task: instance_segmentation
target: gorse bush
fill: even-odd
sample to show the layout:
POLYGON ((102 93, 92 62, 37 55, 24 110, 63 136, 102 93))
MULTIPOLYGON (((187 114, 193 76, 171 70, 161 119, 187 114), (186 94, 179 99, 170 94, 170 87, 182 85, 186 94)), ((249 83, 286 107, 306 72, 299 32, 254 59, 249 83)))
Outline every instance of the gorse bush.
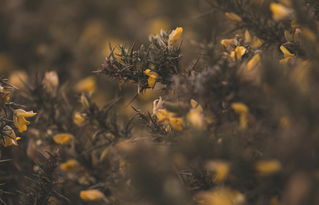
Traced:
MULTIPOLYGON (((31 37, 14 36, 14 31, 23 27, 18 23, 10 32, 0 29, 1 42, 6 42, 5 49, 0 50, 0 67, 12 65, 9 54, 28 67, 23 71, 5 70, 0 82, 0 167, 0 204, 128 204, 173 205, 189 204, 214 205, 299 205, 319 203, 319 126, 319 74, 318 70, 319 60, 319 5, 317 1, 305 0, 209 0, 196 2, 188 1, 183 4, 165 2, 176 9, 180 8, 183 15, 196 16, 191 18, 196 23, 184 22, 176 16, 169 14, 178 26, 151 34, 148 39, 140 40, 139 36, 130 42, 117 43, 121 40, 110 40, 106 45, 104 63, 98 56, 99 45, 104 43, 102 24, 97 19, 79 37, 80 46, 69 39, 79 31, 80 23, 74 23, 74 27, 65 32, 69 38, 53 32, 56 40, 45 39, 37 48, 43 59, 31 52, 25 55, 40 62, 32 63, 13 49, 8 49, 15 38, 25 42, 31 37), (199 11, 195 12, 194 4, 199 11), (48 66, 61 67, 55 69, 48 66)), ((0 22, 11 17, 13 8, 23 11, 30 9, 42 15, 50 4, 28 1, 16 7, 7 6, 0 10, 0 22)), ((86 18, 86 4, 97 10, 95 18, 106 18, 98 7, 106 5, 98 1, 75 3, 71 1, 65 8, 74 8, 75 16, 86 18)), ((149 8, 144 1, 136 5, 149 8)), ((128 13, 127 2, 122 1, 128 13)), ((38 43, 29 41, 30 46, 38 43)), ((105 3, 108 8, 112 3, 105 3)), ((39 22, 41 28, 46 27, 39 22)))

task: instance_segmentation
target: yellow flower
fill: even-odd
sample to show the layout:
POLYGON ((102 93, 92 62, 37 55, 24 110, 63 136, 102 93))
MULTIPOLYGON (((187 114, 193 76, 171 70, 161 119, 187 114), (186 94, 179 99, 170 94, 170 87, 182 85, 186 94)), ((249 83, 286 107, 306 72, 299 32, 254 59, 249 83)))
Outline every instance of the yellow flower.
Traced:
POLYGON ((250 70, 256 67, 258 63, 259 63, 261 58, 260 54, 255 54, 248 62, 246 67, 247 67, 248 70, 250 70))
POLYGON ((250 43, 251 47, 256 48, 258 48, 263 45, 263 41, 257 37, 255 36, 254 36, 250 43))
POLYGON ((274 174, 278 172, 282 169, 282 167, 281 163, 277 160, 261 160, 256 163, 256 169, 260 175, 261 175, 265 176, 274 174))
POLYGON ((80 166, 78 162, 79 161, 77 161, 73 159, 72 159, 70 160, 69 160, 65 162, 60 164, 60 166, 59 166, 61 170, 68 172, 74 171, 78 170, 80 166))
POLYGON ((79 92, 83 92, 87 93, 94 92, 96 89, 96 82, 94 77, 88 77, 84 79, 79 82, 75 85, 75 90, 79 92))
POLYGON ((183 28, 182 27, 178 27, 170 33, 168 41, 168 45, 171 46, 177 42, 180 38, 183 32, 183 28))
POLYGON ((224 182, 228 175, 230 171, 230 168, 229 163, 222 161, 209 161, 206 165, 207 170, 209 171, 213 171, 214 173, 213 181, 216 183, 220 183, 224 182))
POLYGON ((31 123, 24 118, 28 117, 32 117, 36 115, 37 114, 32 111, 30 111, 28 112, 22 109, 18 109, 14 111, 13 119, 14 123, 19 132, 23 132, 27 130, 27 124, 28 126, 29 124, 31 123))
POLYGON ((85 120, 84 116, 79 112, 75 112, 73 116, 73 121, 76 125, 80 126, 84 124, 85 120))
POLYGON ((271 9, 273 16, 273 18, 275 21, 279 21, 285 19, 292 13, 291 9, 290 9, 279 3, 271 3, 270 6, 270 11, 271 9))
POLYGON ((148 86, 152 88, 155 86, 157 78, 158 78, 158 74, 157 73, 150 70, 151 69, 146 69, 144 72, 144 74, 148 76, 149 77, 148 80, 148 86))
POLYGON ((247 106, 245 104, 241 103, 233 103, 231 106, 234 111, 238 114, 239 114, 240 126, 241 129, 246 129, 248 124, 248 120, 249 110, 247 106))
POLYGON ((188 113, 187 115, 187 119, 193 127, 200 129, 204 126, 205 122, 203 113, 203 109, 196 101, 192 99, 191 101, 191 105, 192 107, 188 113))
POLYGON ((245 199, 244 195, 239 192, 235 190, 232 190, 228 188, 217 188, 210 191, 201 192, 198 194, 197 195, 197 201, 202 205, 239 205, 244 203, 245 199))
POLYGON ((183 119, 179 117, 171 117, 170 119, 169 117, 169 122, 171 127, 175 130, 177 131, 181 131, 183 128, 183 119))
POLYGON ((286 64, 292 59, 296 56, 287 49, 287 48, 282 45, 281 44, 280 49, 284 56, 284 58, 280 60, 280 64, 286 64))
POLYGON ((241 46, 237 46, 235 49, 235 53, 234 51, 235 57, 234 55, 235 59, 236 60, 241 60, 242 56, 244 56, 247 51, 247 49, 245 47, 241 46))
POLYGON ((221 45, 222 45, 227 48, 231 48, 230 47, 238 45, 238 41, 235 39, 224 39, 220 41, 221 45))
POLYGON ((55 143, 63 145, 68 144, 70 144, 71 140, 72 142, 73 136, 74 135, 67 133, 58 133, 60 134, 56 134, 53 138, 53 139, 55 142, 55 143))
POLYGON ((166 110, 167 109, 160 109, 155 113, 158 122, 163 124, 168 125, 175 130, 180 131, 183 129, 183 119, 178 117, 175 117, 175 114, 166 110))
POLYGON ((159 109, 155 114, 159 123, 162 123, 169 120, 169 118, 173 116, 173 114, 172 113, 167 111, 168 110, 163 109, 159 109))
POLYGON ((105 195, 100 191, 96 189, 92 189, 88 190, 85 190, 80 192, 80 195, 81 199, 88 201, 96 201, 101 200, 105 198, 105 195))
POLYGON ((241 103, 233 103, 231 106, 234 111, 239 114, 248 114, 249 110, 247 106, 245 104, 241 103))
POLYGON ((280 49, 284 55, 285 59, 287 57, 294 57, 295 55, 290 52, 287 48, 282 45, 281 44, 280 49))
POLYGON ((241 17, 236 14, 232 12, 226 12, 225 15, 229 20, 233 21, 238 22, 242 21, 241 17))
POLYGON ((10 126, 6 125, 3 129, 3 131, 2 131, 4 135, 1 139, 0 137, 0 145, 7 147, 7 146, 11 146, 15 145, 16 146, 18 145, 17 141, 21 139, 20 137, 16 137, 16 135, 14 131, 10 126))

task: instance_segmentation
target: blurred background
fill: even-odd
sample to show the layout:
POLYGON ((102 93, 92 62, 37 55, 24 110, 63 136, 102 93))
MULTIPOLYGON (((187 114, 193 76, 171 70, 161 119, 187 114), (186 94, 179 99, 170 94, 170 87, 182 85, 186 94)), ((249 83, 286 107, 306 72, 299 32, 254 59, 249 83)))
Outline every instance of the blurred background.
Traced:
POLYGON ((203 33, 203 29, 211 29, 212 25, 206 16, 211 16, 205 1, 195 0, 120 0, 116 1, 110 0, 58 0, 54 1, 40 0, 2 0, 0 10, 0 71, 3 75, 13 71, 38 72, 38 71, 57 70, 62 80, 70 76, 77 77, 88 74, 99 66, 109 51, 109 42, 113 45, 130 42, 147 40, 149 34, 159 33, 160 29, 169 30, 179 26, 185 27, 188 34, 194 36, 189 28, 198 28, 197 32, 210 41, 209 31, 203 33))
MULTIPOLYGON (((119 94, 125 96, 117 88, 117 83, 105 78, 96 78, 92 71, 98 70, 104 59, 110 52, 110 45, 115 46, 122 44, 128 46, 135 42, 142 43, 148 41, 149 34, 158 34, 161 29, 169 31, 179 26, 184 27, 183 48, 187 46, 192 48, 183 50, 183 65, 188 66, 202 52, 197 49, 202 49, 197 40, 204 43, 214 41, 214 33, 223 31, 219 22, 208 4, 202 0, 116 0, 57 0, 53 1, 45 0, 2 0, 0 10, 0 73, 8 79, 14 85, 18 78, 28 82, 28 76, 35 76, 51 70, 57 71, 61 84, 68 83, 74 84, 82 79, 92 75, 99 85, 95 95, 97 103, 101 105, 108 100, 119 94)), ((130 88, 125 90, 130 93, 130 88)))

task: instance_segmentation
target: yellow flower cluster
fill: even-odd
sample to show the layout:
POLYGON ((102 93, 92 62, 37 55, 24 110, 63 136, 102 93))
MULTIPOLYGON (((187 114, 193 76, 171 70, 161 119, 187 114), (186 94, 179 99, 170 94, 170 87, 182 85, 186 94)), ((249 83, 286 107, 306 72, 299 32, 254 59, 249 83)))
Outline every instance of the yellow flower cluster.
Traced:
POLYGON ((237 60, 237 61, 241 60, 243 56, 247 53, 247 49, 243 46, 239 46, 238 44, 240 43, 235 39, 224 39, 220 41, 221 45, 223 45, 226 49, 230 51, 230 56, 233 60, 237 60), (232 50, 234 46, 235 48, 236 49, 232 50))
POLYGON ((184 126, 183 125, 183 119, 179 117, 175 117, 175 114, 166 110, 167 109, 160 109, 156 112, 155 116, 156 115, 158 122, 164 124, 164 125, 168 125, 173 129, 177 131, 181 131, 182 130, 184 126))
POLYGON ((180 38, 181 37, 183 32, 183 28, 182 27, 178 27, 170 33, 168 41, 168 45, 171 46, 175 44, 180 38))
POLYGON ((155 72, 151 71, 151 69, 146 69, 144 72, 144 74, 148 76, 148 85, 150 88, 154 88, 155 85, 158 77, 158 74, 155 72))
POLYGON ((27 130, 27 125, 31 124, 30 123, 26 118, 35 116, 37 114, 32 111, 28 112, 22 109, 18 109, 14 111, 13 120, 14 124, 18 130, 19 132, 23 132, 27 130))

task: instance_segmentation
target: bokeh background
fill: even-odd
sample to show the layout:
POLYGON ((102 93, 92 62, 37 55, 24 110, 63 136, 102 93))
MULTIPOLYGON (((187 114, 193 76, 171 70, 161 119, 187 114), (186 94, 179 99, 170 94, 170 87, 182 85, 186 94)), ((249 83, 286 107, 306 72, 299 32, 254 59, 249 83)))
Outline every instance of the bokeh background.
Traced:
MULTIPOLYGON (((184 49, 182 61, 185 66, 189 66, 196 56, 207 54, 206 43, 217 42, 213 35, 224 30, 219 28, 224 26, 224 22, 216 20, 219 14, 214 13, 206 1, 198 0, 120 0, 116 1, 110 0, 71 0, 67 1, 61 0, 54 1, 44 0, 2 0, 0 10, 0 73, 14 83, 16 77, 31 81, 26 76, 42 75, 44 72, 53 70, 57 71, 61 84, 68 83, 72 85, 84 78, 93 75, 95 81, 99 82, 98 90, 95 95, 98 104, 103 105, 108 100, 112 99, 119 94, 123 96, 125 91, 119 92, 118 84, 106 78, 94 76, 93 71, 98 70, 106 57, 110 52, 110 46, 129 45, 135 42, 142 43, 148 41, 149 34, 158 34, 161 29, 169 31, 179 26, 184 27, 183 47, 192 49, 184 49)), ((125 89, 130 93, 130 89, 125 89)))

